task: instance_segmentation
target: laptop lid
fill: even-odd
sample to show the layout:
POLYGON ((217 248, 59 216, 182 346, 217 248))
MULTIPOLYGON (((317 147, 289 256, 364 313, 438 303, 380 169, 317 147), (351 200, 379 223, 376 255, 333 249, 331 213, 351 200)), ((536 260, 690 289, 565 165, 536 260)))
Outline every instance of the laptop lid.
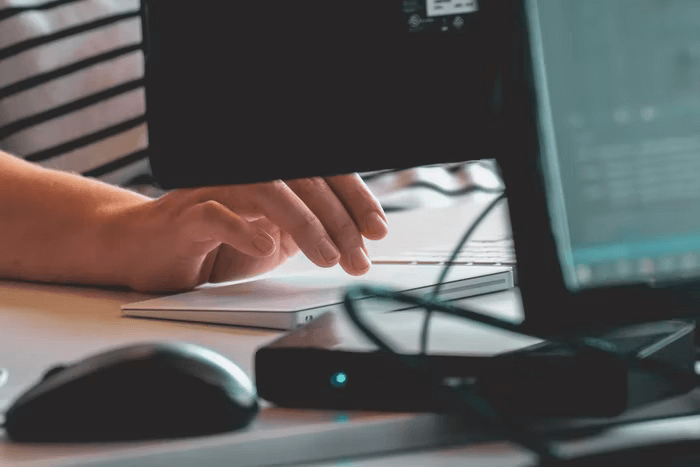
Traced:
POLYGON ((513 9, 503 19, 510 22, 515 35, 505 37, 496 45, 502 55, 503 119, 502 169, 507 188, 525 315, 525 325, 546 333, 697 314, 696 305, 673 292, 682 284, 692 286, 700 276, 700 3, 692 0, 524 0, 504 3, 513 9))

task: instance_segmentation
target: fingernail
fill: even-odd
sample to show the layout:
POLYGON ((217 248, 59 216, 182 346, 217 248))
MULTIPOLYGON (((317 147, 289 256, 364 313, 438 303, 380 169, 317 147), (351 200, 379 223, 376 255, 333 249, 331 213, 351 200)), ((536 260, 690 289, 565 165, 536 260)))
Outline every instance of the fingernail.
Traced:
POLYGON ((253 240, 253 244, 261 253, 265 254, 269 254, 273 252, 275 248, 275 243, 273 239, 267 234, 257 234, 253 240))
POLYGON ((375 235, 381 235, 385 234, 388 230, 387 224, 381 216, 376 212, 374 212, 368 216, 366 220, 366 227, 367 233, 375 235))
POLYGON ((351 253, 350 261, 352 265, 356 270, 360 271, 364 271, 370 268, 370 261, 368 257, 365 253, 361 248, 355 248, 351 253))
POLYGON ((320 242, 319 247, 319 251, 324 260, 328 263, 332 263, 336 262, 339 258, 340 254, 336 247, 331 243, 329 239, 325 238, 320 242))

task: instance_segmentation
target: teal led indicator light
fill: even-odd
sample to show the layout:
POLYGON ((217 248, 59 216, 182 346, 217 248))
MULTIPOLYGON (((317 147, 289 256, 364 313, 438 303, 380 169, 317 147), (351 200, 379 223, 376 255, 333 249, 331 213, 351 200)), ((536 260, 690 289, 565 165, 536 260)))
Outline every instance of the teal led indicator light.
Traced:
POLYGON ((336 372, 331 378, 331 384, 332 386, 337 388, 341 388, 345 386, 347 381, 347 375, 343 372, 336 372))

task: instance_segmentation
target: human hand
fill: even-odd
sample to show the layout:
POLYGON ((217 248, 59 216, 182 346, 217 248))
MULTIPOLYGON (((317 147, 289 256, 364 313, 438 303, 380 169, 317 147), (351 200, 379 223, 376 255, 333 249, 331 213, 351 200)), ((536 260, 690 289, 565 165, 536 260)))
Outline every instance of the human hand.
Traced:
POLYGON ((387 234, 386 217, 379 204, 357 174, 332 177, 277 181, 255 184, 176 190, 160 198, 117 210, 110 215, 109 230, 112 244, 116 245, 117 267, 126 272, 125 282, 135 290, 160 291, 189 289, 202 283, 233 280, 263 273, 276 267, 300 250, 319 267, 330 267, 339 263, 348 274, 359 275, 369 271, 370 264, 363 238, 378 240, 387 234))

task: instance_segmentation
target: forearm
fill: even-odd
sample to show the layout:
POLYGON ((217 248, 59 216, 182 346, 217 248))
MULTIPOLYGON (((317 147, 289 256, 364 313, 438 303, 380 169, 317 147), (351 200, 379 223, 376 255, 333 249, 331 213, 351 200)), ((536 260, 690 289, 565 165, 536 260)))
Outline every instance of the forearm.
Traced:
POLYGON ((123 271, 116 266, 117 245, 108 220, 111 213, 144 202, 147 198, 133 192, 75 175, 38 167, 0 151, 0 277, 31 280, 85 283, 97 283, 105 285, 124 285, 123 271))

